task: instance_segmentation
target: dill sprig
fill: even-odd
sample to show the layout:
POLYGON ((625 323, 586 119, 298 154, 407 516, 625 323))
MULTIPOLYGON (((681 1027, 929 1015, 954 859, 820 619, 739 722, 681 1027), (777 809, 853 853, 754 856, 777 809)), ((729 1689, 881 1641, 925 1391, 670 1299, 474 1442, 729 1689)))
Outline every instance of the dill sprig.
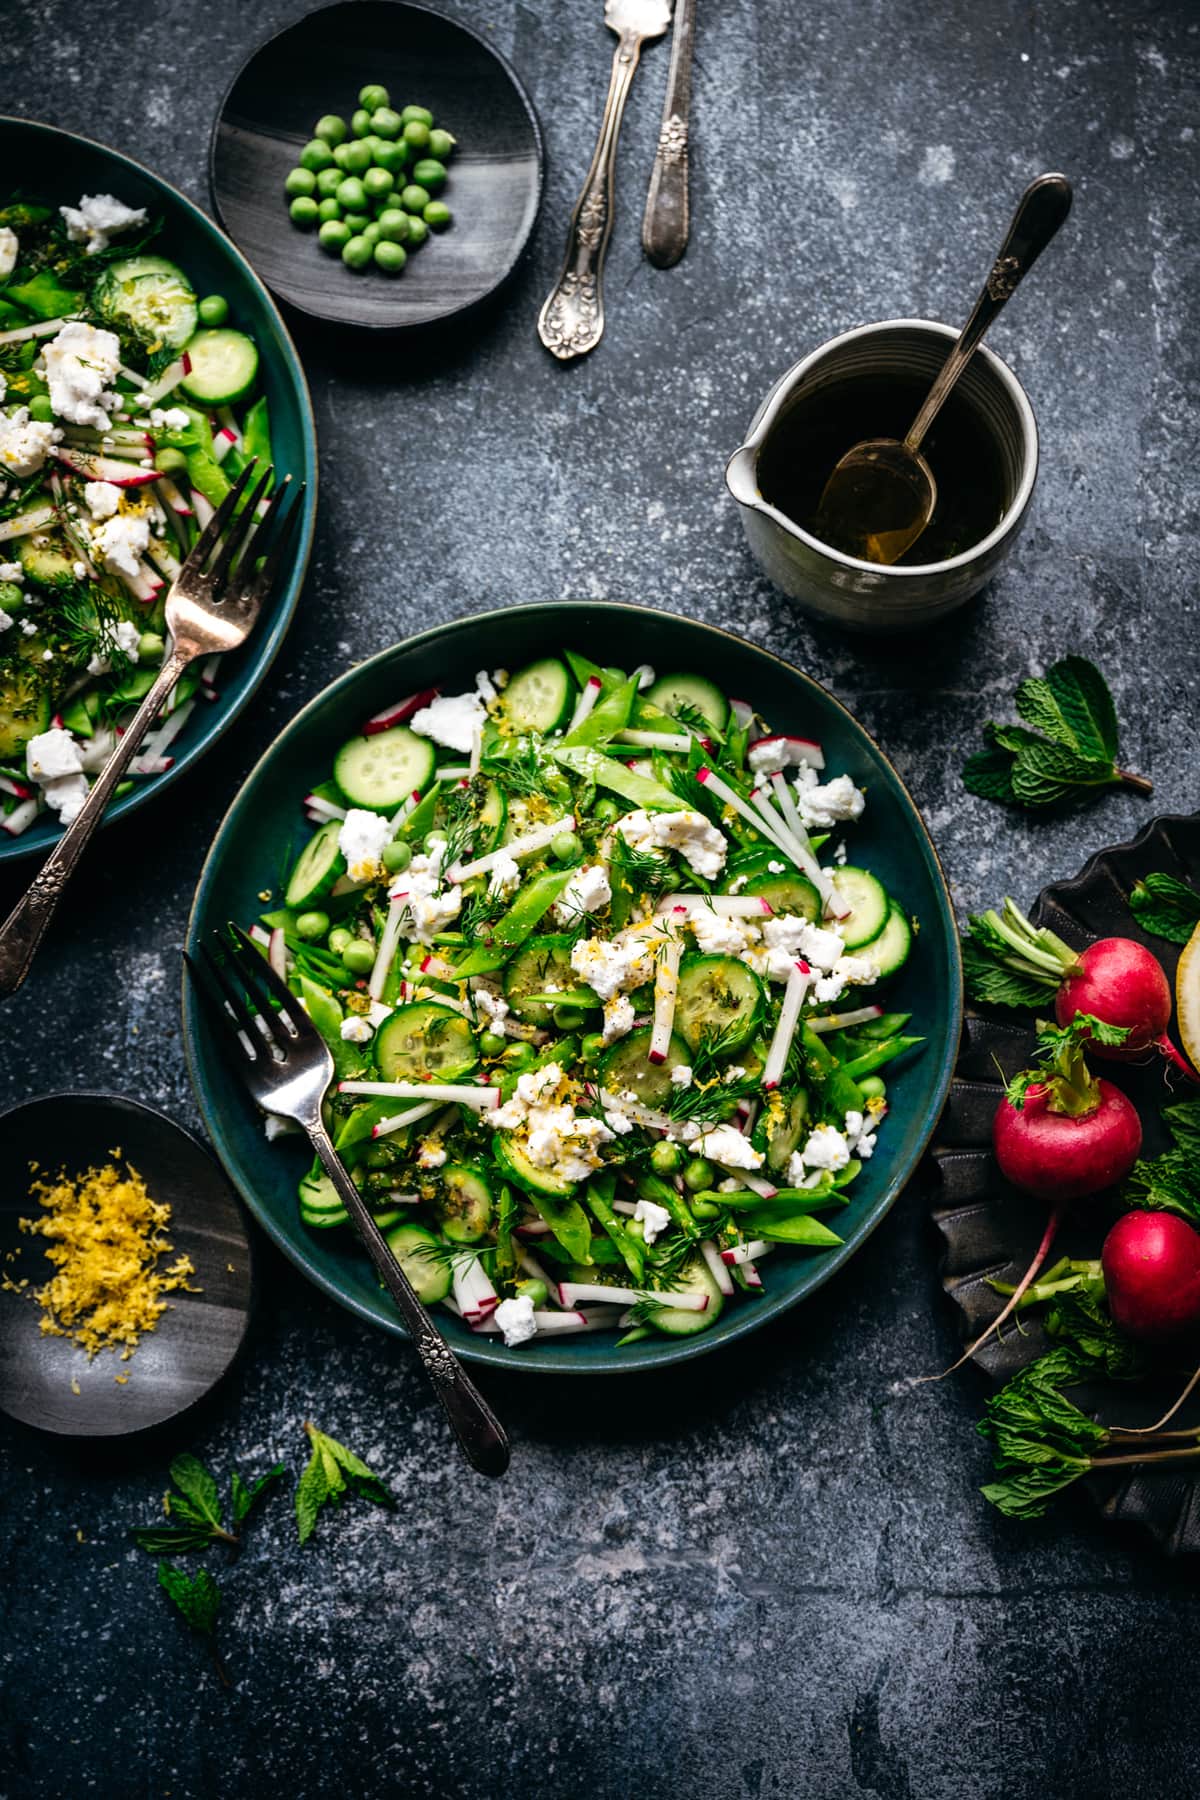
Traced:
POLYGON ((481 759, 480 773, 503 788, 513 797, 526 797, 539 794, 544 790, 546 778, 535 740, 530 736, 508 741, 506 752, 485 752, 481 759))

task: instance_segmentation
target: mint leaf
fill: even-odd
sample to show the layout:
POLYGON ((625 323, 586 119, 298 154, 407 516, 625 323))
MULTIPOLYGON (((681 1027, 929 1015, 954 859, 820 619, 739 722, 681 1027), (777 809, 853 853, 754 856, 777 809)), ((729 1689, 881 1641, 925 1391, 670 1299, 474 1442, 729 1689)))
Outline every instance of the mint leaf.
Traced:
MULTIPOLYGON (((1163 1109, 1161 1116, 1178 1148, 1188 1152, 1200 1162, 1200 1098, 1175 1103, 1163 1109)), ((1196 1175, 1200 1182, 1200 1166, 1196 1175)))
POLYGON ((1116 759, 1119 737, 1115 707, 1108 684, 1096 666, 1087 659, 1079 656, 1069 656, 1054 664, 1046 673, 1046 683, 1073 734, 1076 745, 1086 755, 1096 757, 1111 763, 1116 759))
POLYGON ((984 728, 984 735, 993 747, 1016 754, 1026 747, 1043 744, 1045 740, 1041 734, 1022 725, 1000 725, 990 721, 984 728))
POLYGON ((307 1541, 315 1527, 320 1509, 328 1497, 328 1487, 319 1453, 314 1450, 313 1455, 301 1476, 297 1485, 295 1504, 299 1540, 302 1545, 307 1541))
POLYGON ((158 1555, 182 1554, 208 1548, 213 1541, 212 1532, 206 1527, 168 1525, 134 1530, 131 1534, 136 1545, 151 1554, 158 1555))
POLYGON ((1060 744, 1036 744, 1023 749, 1014 762, 1012 774, 1012 790, 1017 802, 1031 806, 1049 805, 1066 797, 1079 787, 1096 787, 1114 784, 1117 778, 1112 763, 1093 758, 1060 744))
POLYGON ((1186 943, 1200 920, 1200 894, 1188 884, 1164 872, 1152 872, 1135 884, 1130 894, 1130 910, 1144 930, 1178 943, 1186 943))
POLYGON ((1025 1010, 1035 1010, 1047 1006, 1048 988, 1046 983, 998 964, 977 944, 966 940, 962 947, 964 982, 968 997, 977 1004, 1008 1006, 1025 1010))
POLYGON ((165 1505, 168 1512, 197 1523, 206 1522, 218 1529, 222 1529, 222 1515, 216 1480, 194 1455, 183 1453, 170 1464, 170 1478, 183 1497, 182 1502, 177 1496, 168 1494, 165 1505))
POLYGON ((1068 748, 1077 749, 1078 745, 1073 728, 1063 713, 1057 697, 1046 679, 1038 677, 1028 677, 1020 683, 1016 691, 1014 703, 1019 716, 1047 738, 1068 748))
POLYGON ((231 1477, 231 1487, 233 1519, 236 1524, 241 1524, 267 1492, 286 1472, 284 1463, 279 1463, 248 1487, 238 1472, 234 1471, 231 1477))
POLYGON ((396 1505, 394 1497, 383 1481, 362 1460, 340 1443, 307 1422, 304 1427, 312 1445, 312 1455, 298 1483, 295 1506, 300 1543, 306 1542, 314 1530, 321 1508, 330 1501, 340 1504, 347 1490, 374 1504, 390 1508, 396 1505))
POLYGON ((1090 1458, 1063 1458, 1051 1459, 1039 1467, 1023 1467, 1005 1475, 1002 1479, 985 1485, 980 1491, 985 1498, 1007 1517, 1023 1520, 1033 1520, 1044 1515, 1052 1498, 1091 1470, 1090 1458))
POLYGON ((220 1588, 206 1569, 199 1569, 193 1578, 163 1560, 158 1566, 158 1581, 190 1627, 198 1636, 213 1637, 221 1600, 220 1588))
POLYGON ((1013 764, 1013 757, 1006 750, 990 750, 973 754, 967 761, 963 770, 963 782, 968 791, 982 798, 1010 804, 1014 799, 1011 775, 1013 764))

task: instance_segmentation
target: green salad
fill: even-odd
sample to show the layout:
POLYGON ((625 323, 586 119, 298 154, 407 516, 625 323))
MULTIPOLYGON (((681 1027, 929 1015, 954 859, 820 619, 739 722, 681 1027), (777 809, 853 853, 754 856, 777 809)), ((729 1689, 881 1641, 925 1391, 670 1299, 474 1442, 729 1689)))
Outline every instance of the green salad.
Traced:
MULTIPOLYGON (((14 197, 0 207, 0 827, 17 836, 48 810, 66 825, 77 815, 126 718, 150 689, 163 660, 166 587, 239 472, 255 457, 270 482, 272 459, 267 403, 259 389, 259 351, 250 336, 231 325, 228 301, 221 295, 198 296, 184 270, 153 250, 156 222, 112 195, 85 195, 75 207, 14 197)), ((184 673, 129 771, 132 785, 171 767, 170 747, 200 699, 217 699, 215 657, 184 673)))
MULTIPOLYGON (((547 1334, 619 1329, 622 1342, 708 1330, 737 1295, 763 1291, 763 1259, 783 1245, 810 1255, 840 1244, 835 1218, 886 1120, 885 1066, 922 1042, 873 995, 907 960, 915 924, 870 871, 847 860, 844 832, 862 813, 866 796, 844 773, 825 778, 823 750, 809 738, 772 732, 748 702, 730 701, 703 676, 605 668, 569 651, 514 672, 480 673, 468 693, 414 693, 366 722, 304 804, 315 830, 286 879, 282 906, 263 914, 252 933, 329 1044, 337 1073, 327 1104, 339 1150, 420 1296, 513 1346, 547 1334)), ((339 1228, 348 1215, 317 1164, 299 1183, 300 1216, 315 1232, 339 1228)))

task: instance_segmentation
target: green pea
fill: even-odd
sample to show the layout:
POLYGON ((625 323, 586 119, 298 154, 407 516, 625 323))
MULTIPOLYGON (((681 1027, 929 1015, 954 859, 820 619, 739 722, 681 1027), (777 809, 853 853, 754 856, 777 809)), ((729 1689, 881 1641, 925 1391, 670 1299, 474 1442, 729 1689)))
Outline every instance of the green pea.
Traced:
POLYGON ((371 132, 372 128, 371 112, 364 108, 359 108, 354 111, 351 117, 350 124, 351 130, 355 138, 361 140, 366 138, 371 132))
POLYGON ((424 150, 429 147, 430 137, 430 127, 424 120, 414 119, 405 124, 403 130, 404 140, 415 150, 424 150))
POLYGON ((289 212, 293 223, 303 229, 311 229, 316 226, 319 220, 319 210, 317 202, 312 197, 301 197, 292 201, 289 212))
POLYGON ((341 218, 341 207, 335 198, 330 197, 321 200, 318 204, 318 218, 321 223, 337 220, 341 218))
POLYGON ((387 105, 373 111, 371 122, 373 130, 378 137, 385 140, 396 140, 403 130, 403 121, 400 115, 387 105))
POLYGON ((652 1169, 661 1176, 672 1176, 679 1168, 682 1158, 682 1152, 677 1144, 664 1140, 655 1144, 651 1152, 650 1161, 652 1169))
POLYGON ((520 1281, 515 1284, 515 1291, 519 1296, 530 1298, 536 1310, 544 1307, 549 1297, 549 1291, 545 1282, 537 1277, 520 1281))
POLYGON ((285 180, 285 192, 290 198, 312 196, 317 184, 317 177, 313 171, 304 167, 297 167, 290 171, 285 180))
POLYGON ((507 1041, 501 1034, 488 1030, 482 1033, 480 1039, 480 1048, 485 1056, 491 1058, 497 1057, 505 1051, 507 1041))
POLYGON ((431 156, 444 163, 448 160, 453 153, 456 146, 456 139, 448 132, 440 128, 431 130, 428 148, 431 156))
POLYGON ((334 165, 347 174, 351 173, 350 162, 351 151, 357 146, 348 143, 342 143, 335 147, 333 153, 333 159, 334 165))
POLYGON ((323 199, 334 196, 341 181, 345 178, 344 172, 335 164, 319 173, 316 178, 316 192, 318 197, 323 199))
POLYGON ((452 222, 452 212, 444 202, 433 200, 423 210, 423 217, 428 226, 434 230, 441 230, 447 228, 452 222))
POLYGON ((170 476, 186 475, 188 467, 186 454, 175 448, 164 448, 157 451, 155 457, 155 466, 160 473, 170 476))
POLYGON ((306 144, 300 154, 299 163, 302 168, 315 173, 329 166, 333 162, 334 154, 328 143, 315 137, 306 144))
POLYGON ((373 968, 376 954, 374 945, 361 938, 354 938, 345 947, 341 953, 343 962, 348 970, 357 975, 366 974, 373 968))
POLYGON ((352 176, 346 178, 340 183, 335 196, 342 208, 349 213, 362 212, 366 206, 366 194, 364 183, 356 177, 352 176))
MULTIPOLYGON (((403 270, 407 261, 407 254, 402 244, 389 239, 378 241, 375 246, 374 257, 377 266, 387 275, 399 275, 403 270)), ((377 225, 373 228, 377 231, 381 228, 377 225)))
POLYGON ((682 1178, 686 1188, 693 1193, 711 1187, 715 1178, 715 1172, 712 1164, 704 1158, 693 1158, 687 1162, 682 1171, 682 1178))
POLYGON ((429 197, 426 190, 416 185, 406 185, 401 192, 400 201, 405 210, 418 215, 422 214, 425 206, 429 203, 429 197))
POLYGON ((613 685, 622 685, 626 679, 626 672, 622 669, 613 665, 604 668, 603 674, 607 682, 613 685))
POLYGON ((373 220, 363 227, 359 235, 371 246, 373 252, 380 242, 380 235, 378 223, 373 220))
POLYGON ((371 147, 362 141, 352 141, 341 147, 345 152, 342 165, 348 173, 357 176, 363 176, 373 161, 371 147))
POLYGON ((402 244, 408 240, 411 222, 409 215, 401 209, 391 205, 379 214, 379 221, 382 238, 402 244))
POLYGON ((432 127, 434 122, 434 114, 426 108, 411 104, 404 107, 400 116, 405 125, 414 122, 422 123, 427 127, 432 127))
POLYGON ((447 171, 441 162, 432 158, 423 158, 414 165, 412 172, 414 182, 424 187, 432 193, 437 193, 444 185, 447 178, 447 171))
POLYGON ((400 142, 391 142, 383 141, 375 152, 375 165, 394 175, 398 174, 406 165, 409 153, 407 144, 400 142))
POLYGON ((379 84, 368 84, 361 89, 358 96, 359 106, 371 113, 389 107, 390 97, 387 88, 379 84))
POLYGON ((159 632, 145 632, 139 637, 138 646, 139 660, 152 661, 161 660, 165 647, 165 640, 159 632))
POLYGON ((378 152, 385 141, 372 133, 367 135, 361 140, 367 147, 371 154, 371 166, 375 166, 378 152))
POLYGON ((395 839, 384 847, 382 858, 385 869, 390 873, 401 873, 410 866, 412 858, 411 846, 403 840, 395 839))
POLYGON ((322 248, 331 255, 340 255, 350 241, 352 234, 349 226, 343 220, 330 220, 320 225, 318 236, 318 240, 322 248))
POLYGON ((573 831, 565 831, 556 835, 551 842, 550 848, 553 856, 560 862, 565 864, 578 861, 583 855, 583 844, 578 834, 573 831))
POLYGON ((606 1047, 604 1039, 600 1033, 593 1032, 585 1034, 581 1040, 580 1047, 581 1056, 585 1062, 595 1062, 603 1053, 606 1047))
POLYGON ((439 829, 433 829, 426 834, 423 841, 423 847, 426 854, 431 856, 436 846, 445 844, 447 840, 445 831, 439 829))
POLYGON ((341 253, 343 262, 347 267, 355 271, 362 271, 370 264, 373 254, 373 245, 360 233, 355 233, 344 246, 341 253))
POLYGON ((383 168, 371 167, 363 177, 362 184, 367 196, 372 200, 380 199, 390 194, 394 186, 394 176, 383 168))
POLYGON ((523 1042, 517 1042, 509 1046, 504 1053, 502 1060, 508 1068, 518 1071, 529 1066, 535 1059, 535 1051, 530 1044, 523 1042))
POLYGON ((553 1007, 553 1016, 554 1022, 558 1028, 564 1031, 574 1031, 584 1024, 586 1019, 586 1013, 582 1008, 572 1005, 560 1004, 553 1007))
POLYGON ((600 822, 606 824, 614 822, 620 815, 620 810, 616 802, 606 796, 597 800, 592 809, 592 815, 600 822))
POLYGON ((353 933, 344 926, 336 926, 330 931, 328 939, 328 947, 334 955, 341 956, 346 948, 353 940, 353 933))
POLYGON ((43 423, 50 423, 54 417, 53 407, 48 395, 42 394, 35 394, 28 402, 29 415, 32 420, 43 423))
POLYGON ((408 236, 406 241, 411 249, 415 249, 424 244, 428 236, 428 228, 423 219, 418 216, 404 215, 409 218, 408 236))
POLYGON ((690 1209, 696 1218, 710 1220, 720 1216, 722 1209, 718 1203, 705 1199, 693 1199, 690 1209))
POLYGON ((314 129, 314 138, 323 140, 333 148, 344 141, 347 135, 346 121, 338 115, 329 114, 321 116, 314 129))
POLYGON ((886 1098, 886 1083, 882 1078, 876 1075, 868 1075, 858 1079, 857 1084, 861 1093, 865 1099, 877 1098, 882 1099, 886 1098))
POLYGON ((350 229, 352 235, 359 235, 371 221, 369 213, 365 212, 349 212, 343 215, 345 222, 350 229))
POLYGON ((314 941, 326 936, 330 928, 330 922, 328 914, 320 910, 310 910, 300 914, 296 920, 296 931, 298 936, 307 941, 314 941))

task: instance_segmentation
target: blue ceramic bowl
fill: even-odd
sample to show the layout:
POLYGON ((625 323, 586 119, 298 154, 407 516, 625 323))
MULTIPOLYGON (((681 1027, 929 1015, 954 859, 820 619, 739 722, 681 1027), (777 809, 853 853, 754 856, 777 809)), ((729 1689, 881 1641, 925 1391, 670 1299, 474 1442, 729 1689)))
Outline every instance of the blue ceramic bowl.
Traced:
MULTIPOLYGON (((164 221, 154 248, 181 264, 200 293, 221 293, 230 301, 232 320, 255 339, 260 349, 263 387, 270 406, 273 445, 280 470, 308 484, 292 558, 254 633, 243 648, 222 662, 219 701, 199 709, 173 747, 174 766, 108 806, 105 823, 147 804, 190 768, 241 712, 261 682, 280 647, 296 609, 311 546, 316 512, 317 453, 315 427, 306 379, 290 337, 274 303, 248 263, 206 215, 182 194, 130 158, 75 135, 41 123, 0 117, 0 165, 30 191, 55 203, 75 204, 82 193, 108 192, 164 221)), ((0 841, 0 862, 46 851, 60 833, 53 816, 42 816, 21 836, 0 841)))
MULTIPOLYGON (((911 959, 891 985, 889 998, 928 1039, 924 1051, 889 1070, 889 1111, 876 1154, 850 1190, 853 1198, 834 1223, 845 1244, 830 1254, 779 1249, 764 1267, 765 1298, 732 1300, 713 1329, 682 1340, 658 1336, 618 1350, 608 1334, 590 1334, 508 1350, 494 1339, 479 1337, 446 1312, 438 1315, 449 1339, 466 1358, 499 1366, 551 1372, 614 1372, 656 1367, 694 1357, 750 1332, 818 1288, 849 1258, 889 1210, 917 1164, 941 1112, 957 1052, 962 1012, 960 957, 951 904, 933 846, 904 784, 878 747, 837 700, 798 669, 722 631, 675 616, 622 605, 563 603, 510 608, 450 623, 382 652, 332 683, 297 715, 253 770, 223 820, 201 875, 189 927, 189 949, 228 918, 248 923, 263 909, 259 891, 272 886, 307 834, 300 801, 315 783, 328 778, 336 750, 371 715, 415 689, 471 685, 476 669, 510 668, 573 645, 590 654, 702 672, 728 693, 750 699, 775 727, 821 740, 833 771, 847 772, 868 791, 867 811, 853 832, 854 852, 921 921, 911 959)), ((322 1289, 360 1316, 402 1336, 399 1316, 349 1231, 311 1231, 300 1222, 295 1188, 310 1159, 302 1140, 267 1146, 262 1123, 208 1023, 184 990, 184 1040, 189 1069, 208 1134, 253 1213, 284 1253, 322 1289)))

